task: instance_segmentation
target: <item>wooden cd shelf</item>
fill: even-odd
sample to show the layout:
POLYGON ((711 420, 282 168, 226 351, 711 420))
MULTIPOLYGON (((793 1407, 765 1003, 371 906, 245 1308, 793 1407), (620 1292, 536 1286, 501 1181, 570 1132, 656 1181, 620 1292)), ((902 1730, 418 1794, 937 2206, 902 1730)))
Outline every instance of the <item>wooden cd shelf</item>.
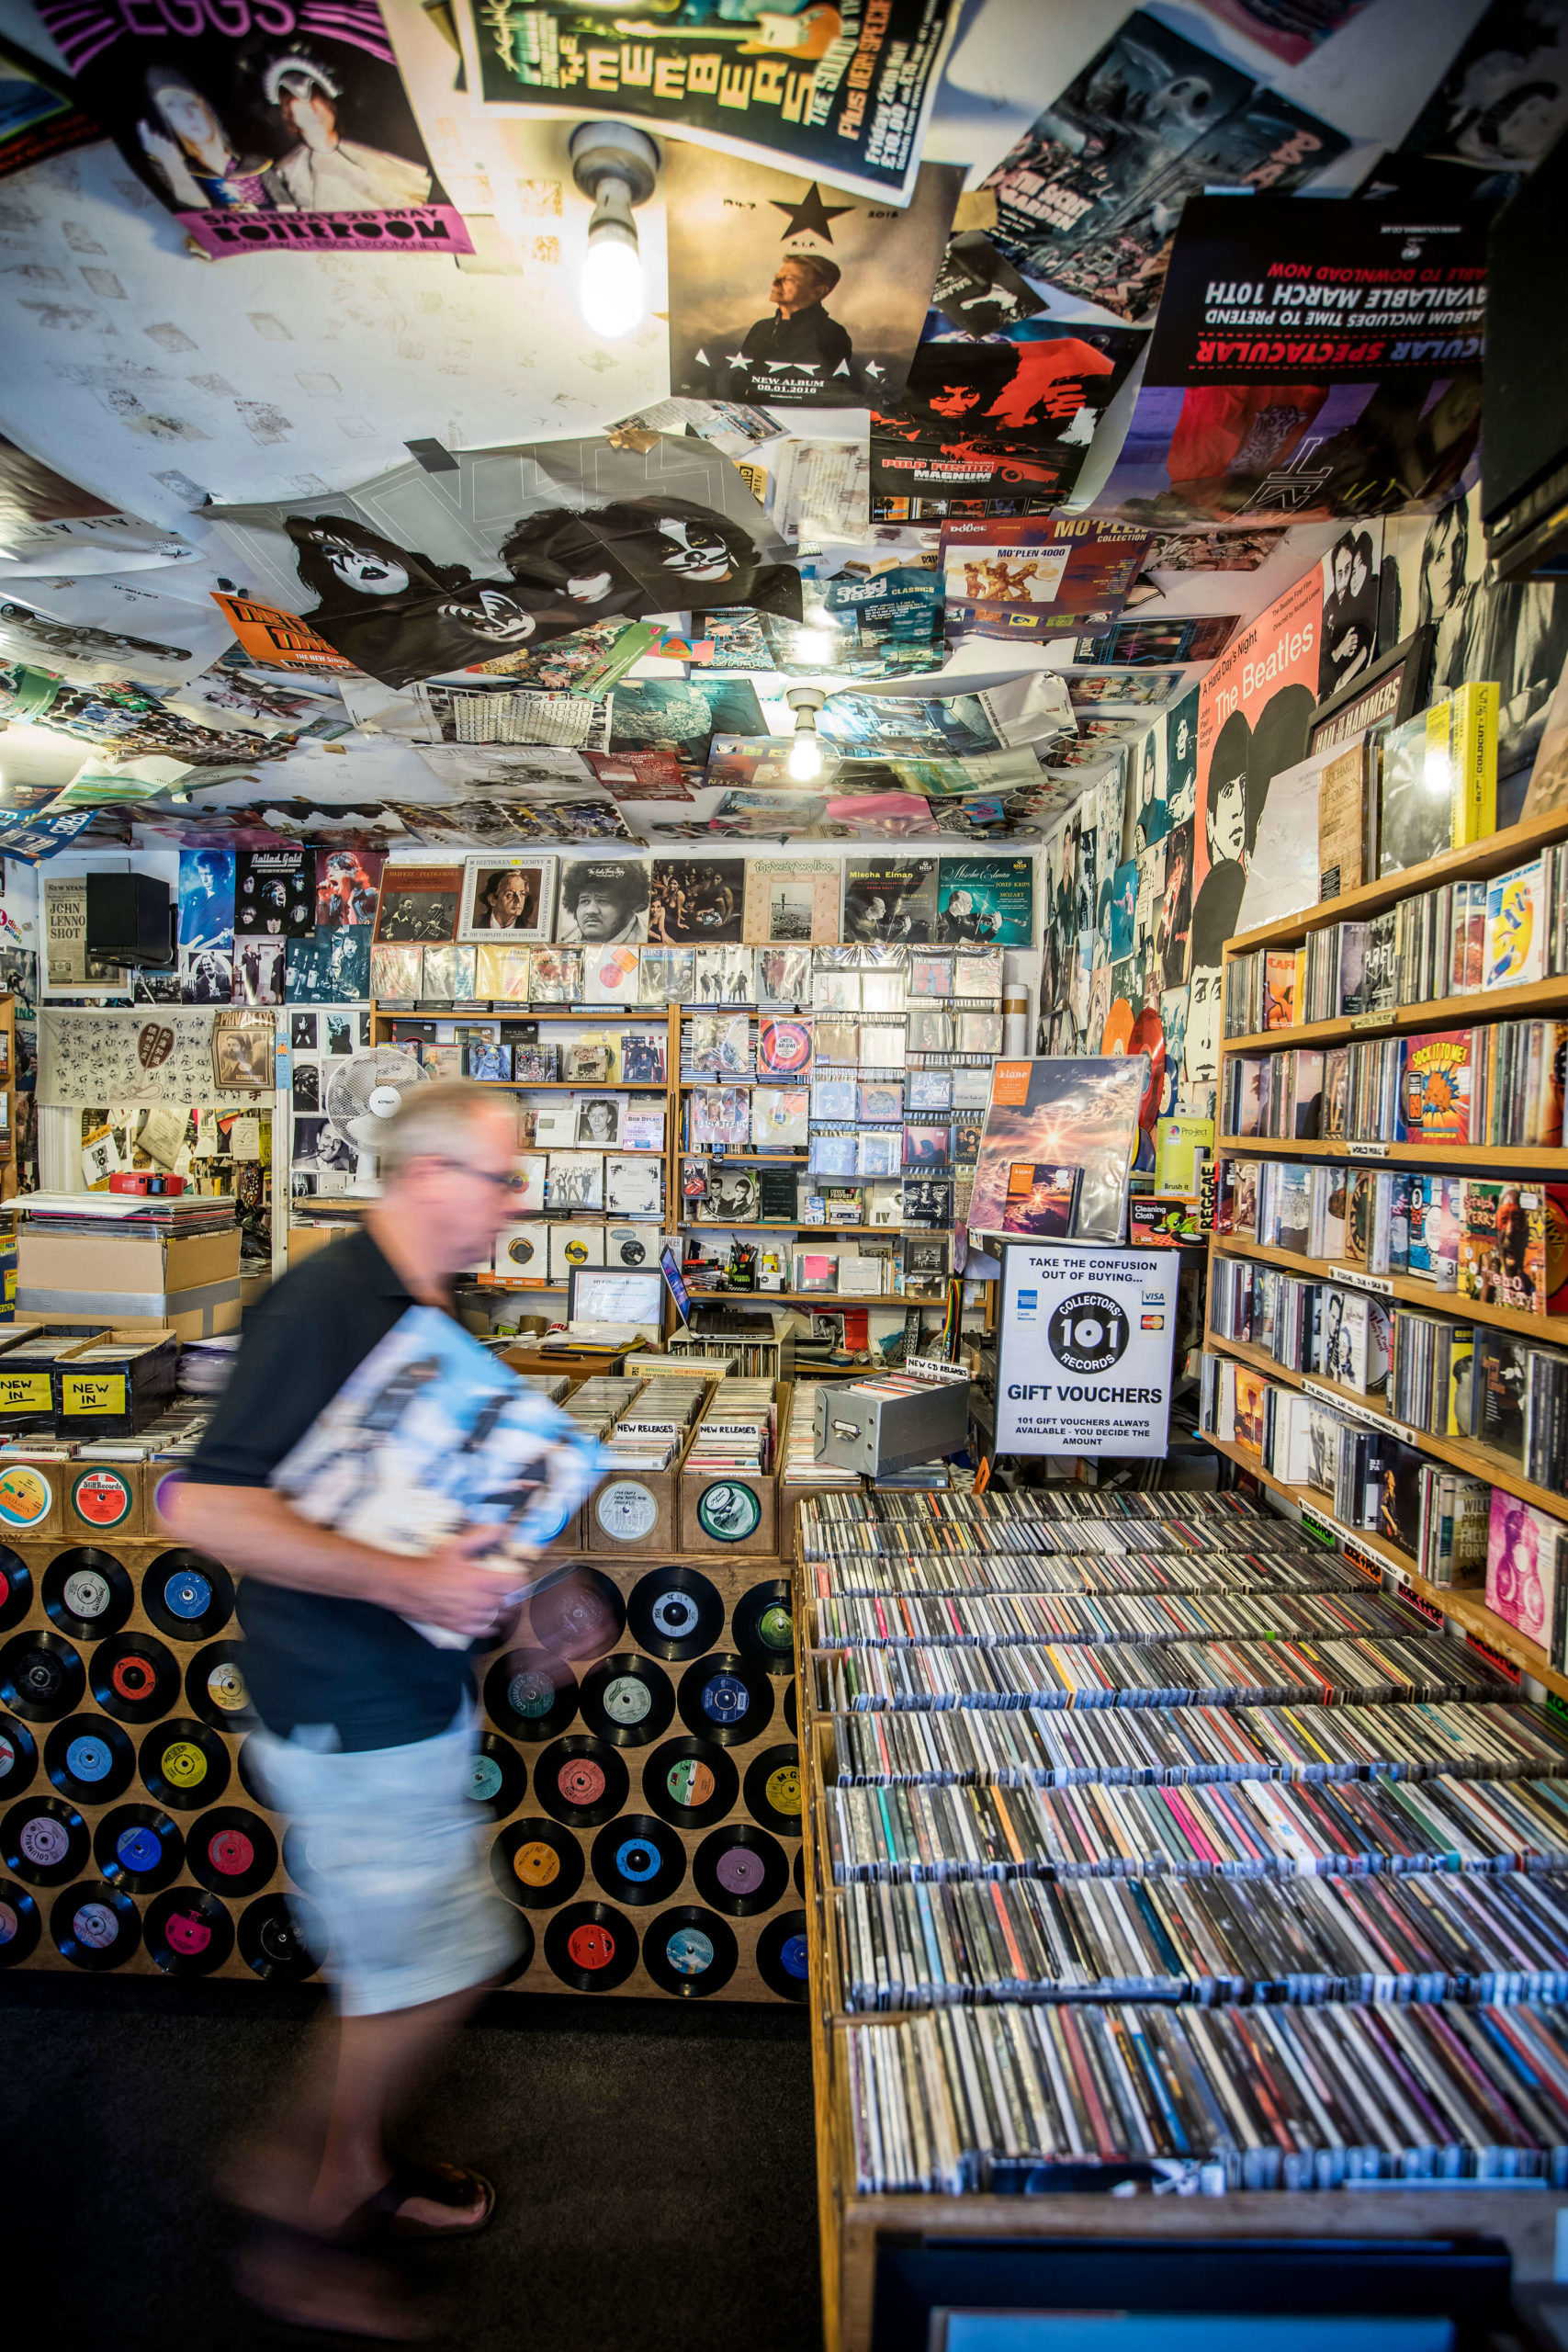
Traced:
POLYGON ((1498 1019, 1517 1018, 1568 1010, 1568 976, 1558 976, 1540 981, 1441 998, 1378 1012, 1225 1037, 1223 1049, 1228 1054, 1266 1052, 1296 1046, 1326 1046, 1371 1035, 1404 1031, 1472 1027, 1498 1019))
POLYGON ((1312 1279, 1338 1281, 1367 1294, 1451 1316, 1456 1322, 1485 1324, 1547 1343, 1568 1346, 1568 1317, 1533 1314, 1503 1307, 1436 1288, 1432 1283, 1412 1276, 1371 1274, 1359 1265, 1316 1258, 1258 1243, 1243 1235, 1213 1236, 1214 1254, 1258 1261, 1312 1279))

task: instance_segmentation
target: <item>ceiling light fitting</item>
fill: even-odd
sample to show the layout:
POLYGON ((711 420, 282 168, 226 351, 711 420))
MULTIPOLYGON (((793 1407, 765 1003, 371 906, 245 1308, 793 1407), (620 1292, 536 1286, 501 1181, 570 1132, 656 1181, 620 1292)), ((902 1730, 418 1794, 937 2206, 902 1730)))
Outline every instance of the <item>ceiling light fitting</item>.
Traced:
POLYGON ((569 150, 576 186, 594 205, 579 291, 580 307, 587 326, 604 339, 620 339, 640 325, 646 311, 646 286, 633 209, 646 202, 655 190, 660 163, 659 151, 650 138, 632 126, 612 121, 592 121, 581 124, 572 136, 569 150))
POLYGON ((824 753, 817 725, 817 715, 827 698, 824 689, 807 686, 788 688, 786 698, 795 716, 795 735, 787 762, 787 772, 795 782, 808 783, 818 780, 824 768, 824 753))

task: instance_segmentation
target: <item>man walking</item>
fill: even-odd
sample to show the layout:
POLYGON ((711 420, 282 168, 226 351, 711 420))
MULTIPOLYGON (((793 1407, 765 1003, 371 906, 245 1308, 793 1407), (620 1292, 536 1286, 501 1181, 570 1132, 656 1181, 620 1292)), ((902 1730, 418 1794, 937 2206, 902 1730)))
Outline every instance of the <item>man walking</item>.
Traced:
MULTIPOLYGON (((296 1823, 309 1866, 308 1893, 324 1922, 338 2014, 294 2112, 243 2160, 230 2184, 235 2201, 268 2223, 242 2257, 242 2288, 278 2317, 363 2334, 412 2334, 413 2322, 369 2256, 377 2235, 467 2234, 488 2222, 495 2192, 478 2173, 390 2156, 384 2138, 389 2114, 515 1949, 480 1861, 467 1786, 475 1740, 475 1702, 466 1645, 436 1646, 410 1620, 477 1642, 491 1637, 513 1594, 513 1577, 485 1562, 497 1531, 473 1527, 424 1557, 401 1556, 343 1536, 299 1515, 268 1480, 365 1359, 415 1305, 450 1310, 452 1275, 486 1256, 508 1214, 515 1136, 512 1106, 477 1085, 452 1081, 416 1090, 378 1137, 383 1189, 357 1230, 290 1272, 249 1314, 234 1372, 170 1512, 179 1534, 240 1570, 245 1679, 263 1726, 252 1742, 273 1802, 296 1823)), ((563 1417, 561 1442, 578 1442, 563 1417)))

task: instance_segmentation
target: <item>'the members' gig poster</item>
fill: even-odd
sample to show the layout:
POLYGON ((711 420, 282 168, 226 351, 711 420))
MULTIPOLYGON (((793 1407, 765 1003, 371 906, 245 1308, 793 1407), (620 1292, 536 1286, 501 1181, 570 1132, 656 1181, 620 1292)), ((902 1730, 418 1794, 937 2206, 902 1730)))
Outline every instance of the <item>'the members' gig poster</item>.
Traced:
POLYGON ((283 247, 455 254, 474 250, 466 225, 434 178, 376 0, 267 0, 229 12, 238 30, 219 29, 220 10, 164 5, 135 10, 108 0, 39 0, 39 12, 74 74, 84 107, 115 138, 127 160, 208 254, 215 258, 283 247))
POLYGON ((901 393, 925 319, 930 291, 942 261, 964 174, 962 165, 923 165, 902 212, 829 186, 694 146, 673 143, 665 151, 663 179, 667 222, 671 392, 679 396, 778 405, 859 406, 892 401, 901 393))
POLYGON ((1182 216, 1134 417, 1100 503, 1150 523, 1244 516, 1264 522, 1380 514, 1440 500, 1457 483, 1479 437, 1486 223, 1471 213, 1402 223, 1384 204, 1215 197, 1190 198, 1182 216))
POLYGON ((986 183, 998 200, 994 243, 1022 272, 1083 296, 1132 321, 1143 319, 1159 303, 1174 232, 1187 198, 1208 186, 1228 186, 1288 195, 1339 155, 1348 142, 1338 132, 1140 10, 1128 17, 1089 65, 1021 138, 986 183))
POLYGON ((678 26, 660 22, 676 13, 666 0, 642 10, 565 6, 563 0, 459 0, 453 11, 460 31, 468 87, 484 111, 606 118, 650 124, 678 141, 710 146, 727 154, 826 175, 838 187, 901 205, 909 200, 927 124, 959 11, 953 0, 836 0, 836 5, 768 9, 725 0, 681 0, 678 26))
POLYGON ((1055 506, 1070 493, 1103 411, 1122 382, 1145 339, 1138 331, 1031 320, 984 339, 951 334, 920 342, 903 397, 896 405, 874 402, 871 427, 872 487, 877 519, 906 521, 942 519, 948 499, 1005 499, 1010 514, 1031 505, 1055 506), (887 507, 888 499, 919 499, 919 508, 887 507))

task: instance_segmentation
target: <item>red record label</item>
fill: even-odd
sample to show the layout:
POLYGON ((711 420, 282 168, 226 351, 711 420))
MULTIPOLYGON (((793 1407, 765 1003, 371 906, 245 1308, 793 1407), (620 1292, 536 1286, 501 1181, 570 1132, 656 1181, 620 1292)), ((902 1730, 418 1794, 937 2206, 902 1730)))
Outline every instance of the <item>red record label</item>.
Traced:
POLYGON ((572 1930, 567 1939, 568 1953, 574 1964, 585 1970, 595 1971, 611 1963, 615 1954, 615 1938, 606 1927, 593 1923, 581 1926, 572 1930))
POLYGON ((97 1528, 111 1529, 120 1524, 130 1514, 134 1498, 125 1476, 102 1467, 78 1474, 72 1489, 72 1503, 79 1518, 97 1528))
POLYGON ((166 1939, 173 1951, 186 1956, 195 1956, 206 1951, 211 1940, 211 1928, 197 1914, 175 1912, 168 1918, 164 1931, 166 1939))
POLYGON ((111 1668, 110 1680, 118 1694, 128 1702, 138 1702, 149 1697, 155 1689, 156 1679, 154 1669, 147 1660, 134 1655, 118 1659, 111 1668))
POLYGON ((597 1762, 588 1758, 577 1758, 562 1766, 558 1775, 558 1792, 567 1803, 581 1806, 593 1805, 604 1796, 606 1784, 604 1770, 597 1762))
POLYGON ((209 1843, 209 1857, 214 1868, 225 1875, 240 1875, 251 1869, 255 1860, 254 1843, 237 1829, 218 1832, 209 1843))

